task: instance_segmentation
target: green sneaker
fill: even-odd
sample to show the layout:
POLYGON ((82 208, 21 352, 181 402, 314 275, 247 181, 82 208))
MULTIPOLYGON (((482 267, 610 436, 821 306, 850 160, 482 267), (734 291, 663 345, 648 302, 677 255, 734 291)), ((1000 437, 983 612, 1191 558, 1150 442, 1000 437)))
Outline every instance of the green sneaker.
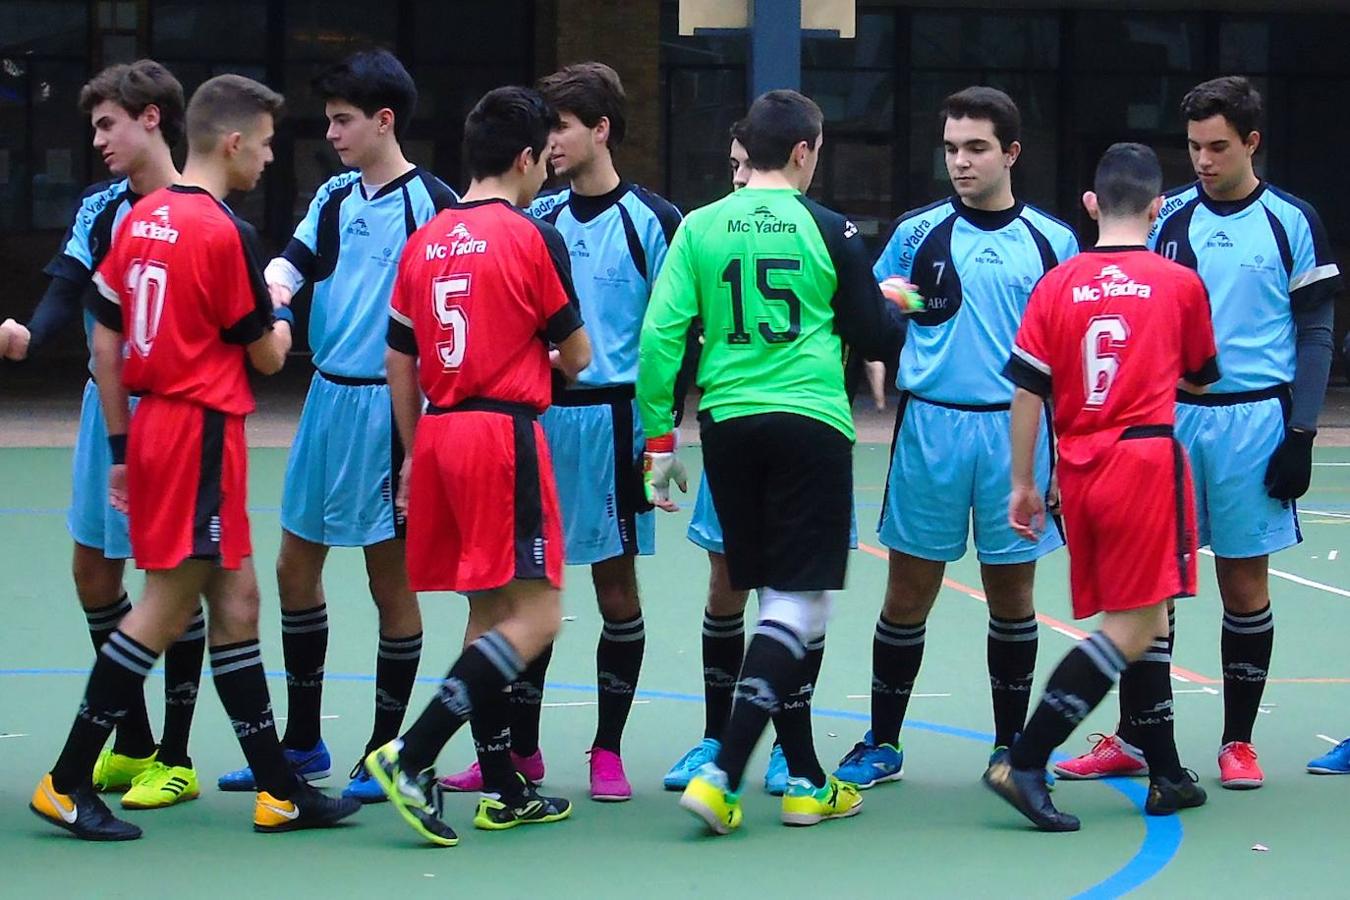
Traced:
POLYGON ((781 820, 784 824, 798 826, 811 826, 827 819, 851 817, 861 812, 863 799, 857 785, 842 781, 832 775, 827 777, 825 785, 817 788, 806 778, 789 777, 782 799, 781 820))
POLYGON ((475 828, 486 830, 505 830, 521 825, 557 822, 570 817, 572 810, 571 803, 567 799, 541 796, 535 787, 522 777, 523 789, 521 794, 513 798, 505 798, 497 794, 484 794, 480 797, 473 823, 475 828))
POLYGON ((441 790, 436 780, 434 770, 429 768, 412 776, 400 767, 399 756, 403 743, 396 739, 376 749, 365 757, 365 767, 406 822, 423 838, 440 846, 455 846, 459 840, 453 829, 442 820, 441 790))
POLYGON ((92 781, 95 789, 101 792, 110 792, 125 791, 131 788, 136 778, 147 770, 155 763, 158 751, 145 758, 136 758, 117 753, 110 748, 105 748, 98 757, 93 770, 92 781))
POLYGON ((200 793, 197 775, 192 768, 180 766, 168 766, 156 761, 134 779, 131 786, 122 797, 121 806, 128 809, 159 809, 196 799, 200 793))

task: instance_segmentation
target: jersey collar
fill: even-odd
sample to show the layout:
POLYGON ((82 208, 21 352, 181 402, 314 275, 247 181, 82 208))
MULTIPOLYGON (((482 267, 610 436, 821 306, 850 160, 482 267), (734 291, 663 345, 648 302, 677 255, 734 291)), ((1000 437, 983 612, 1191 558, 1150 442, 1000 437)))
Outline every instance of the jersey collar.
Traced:
POLYGON ((975 227, 983 231, 994 232, 1005 228, 1020 216, 1026 204, 1016 200, 1011 208, 995 211, 979 210, 966 205, 958 196, 952 196, 951 202, 958 215, 975 227))
POLYGON ((400 189, 420 173, 420 167, 414 166, 413 168, 384 185, 370 197, 366 196, 365 185, 358 177, 357 183, 358 189, 363 200, 370 201, 379 199, 396 190, 400 189))
POLYGON ((1258 201, 1267 188, 1267 183, 1262 179, 1258 181, 1258 185, 1247 197, 1233 201, 1221 201, 1210 198, 1204 190, 1203 185, 1198 185, 1200 201, 1213 213, 1221 217, 1234 215, 1246 209, 1258 201))
POLYGON ((631 188, 631 184, 621 180, 615 188, 605 194, 592 196, 578 194, 574 190, 570 193, 568 204, 573 215, 579 222, 584 223, 591 221, 616 204, 631 188))
POLYGON ((1085 248, 1080 252, 1091 253, 1114 253, 1140 251, 1149 252, 1145 245, 1140 244, 1138 245, 1107 245, 1085 248))

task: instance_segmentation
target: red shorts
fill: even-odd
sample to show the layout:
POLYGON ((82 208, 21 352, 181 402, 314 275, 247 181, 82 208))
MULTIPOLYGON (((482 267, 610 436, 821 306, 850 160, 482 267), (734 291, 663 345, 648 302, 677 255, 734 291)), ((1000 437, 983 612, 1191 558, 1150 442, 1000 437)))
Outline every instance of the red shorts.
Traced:
POLYGON ((243 417, 224 413, 187 402, 152 395, 142 398, 131 419, 127 455, 128 514, 132 552, 139 569, 172 570, 188 559, 210 560, 227 569, 237 569, 251 553, 250 531, 246 508, 247 482, 247 450, 243 417))
POLYGON ((407 519, 407 564, 410 587, 415 591, 483 591, 499 588, 516 579, 547 579, 554 587, 562 587, 563 551, 561 519, 552 464, 543 430, 533 416, 506 412, 460 410, 421 417, 414 444, 407 519))
POLYGON ((1146 432, 1140 437, 1126 436, 1083 467, 1061 462, 1058 470, 1069 557, 1072 605, 1075 618, 1085 618, 1101 612, 1123 611, 1154 605, 1174 597, 1193 596, 1196 588, 1197 525, 1190 469, 1184 450, 1168 433, 1146 432))

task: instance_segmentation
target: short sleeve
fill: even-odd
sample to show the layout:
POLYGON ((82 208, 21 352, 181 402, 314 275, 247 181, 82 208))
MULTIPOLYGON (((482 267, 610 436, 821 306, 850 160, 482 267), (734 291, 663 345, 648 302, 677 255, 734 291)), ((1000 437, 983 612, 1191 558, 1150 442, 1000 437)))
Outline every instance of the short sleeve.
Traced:
POLYGON ((247 345, 261 338, 270 328, 273 317, 270 296, 266 286, 256 232, 247 222, 231 218, 232 229, 224 230, 222 239, 211 243, 211 258, 208 263, 213 281, 217 272, 221 273, 221 289, 215 293, 216 319, 224 340, 229 343, 247 345))
POLYGON ((321 186, 311 201, 304 217, 296 227, 292 237, 280 256, 291 264, 308 282, 324 281, 331 273, 336 263, 338 236, 337 209, 350 192, 359 174, 354 172, 348 172, 330 179, 321 186))
POLYGON ((1319 216, 1311 206, 1301 203, 1296 226, 1290 235, 1293 264, 1290 274, 1289 289, 1291 304, 1295 310, 1311 309, 1333 300, 1343 289, 1343 281, 1328 236, 1319 216))
POLYGON ((538 289, 534 293, 544 331, 550 342, 558 344, 583 325, 580 313, 580 305, 571 276, 570 256, 561 234, 547 223, 538 223, 545 251, 540 257, 537 272, 538 289))
POLYGON ((414 255, 405 252, 400 260, 391 295, 386 340, 387 346, 396 351, 405 355, 415 357, 419 355, 414 328, 412 306, 415 296, 415 290, 411 283, 411 261, 414 255))
POLYGON ((121 300, 127 284, 127 264, 125 248, 129 242, 123 239, 130 220, 129 216, 119 229, 117 239, 92 276, 94 290, 85 292, 84 301, 87 309, 97 322, 120 334, 124 330, 121 306, 121 300))
POLYGON ((1217 381, 1220 376, 1216 356, 1217 352, 1208 293, 1200 278, 1192 274, 1188 280, 1182 325, 1183 377, 1190 383, 1199 386, 1211 384, 1217 381))
POLYGON ((1005 376, 1017 386, 1043 397, 1050 397, 1052 382, 1051 352, 1048 342, 1050 333, 1049 312, 1053 304, 1053 289, 1050 279, 1042 278, 1032 293, 1012 348, 1012 352, 1004 371, 1005 376))

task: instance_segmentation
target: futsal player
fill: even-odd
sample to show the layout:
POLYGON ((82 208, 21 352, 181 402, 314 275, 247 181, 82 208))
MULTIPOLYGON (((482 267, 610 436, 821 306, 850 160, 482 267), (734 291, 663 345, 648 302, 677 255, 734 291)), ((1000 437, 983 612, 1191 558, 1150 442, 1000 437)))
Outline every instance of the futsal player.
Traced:
MULTIPOLYGON (((1329 375, 1335 300, 1344 284, 1321 220, 1311 205, 1256 176, 1253 159, 1262 145, 1262 98, 1244 77, 1224 77, 1202 83, 1186 94, 1181 106, 1196 183, 1169 193, 1149 242, 1158 253, 1198 272, 1209 292, 1223 376, 1203 398, 1178 393, 1177 432, 1194 465, 1200 544, 1212 548, 1224 611, 1220 643, 1223 672, 1224 725, 1217 759, 1221 786, 1231 789, 1258 789, 1265 780, 1252 739, 1271 660, 1274 632, 1268 577, 1268 555, 1300 542, 1296 503, 1310 483, 1313 441, 1329 375)), ((1166 667, 1121 680, 1119 733, 1099 741, 1089 753, 1055 767, 1060 775, 1079 778, 1146 774, 1149 768, 1140 751, 1151 708, 1172 698, 1166 667)))
MULTIPOLYGON (((569 183, 566 189, 536 199, 529 211, 557 228, 567 245, 576 288, 593 343, 591 364, 554 394, 553 404, 541 418, 556 465, 568 565, 589 565, 603 624, 596 651, 598 695, 596 729, 589 753, 591 799, 626 802, 633 793, 621 759, 621 741, 641 669, 646 641, 635 567, 635 556, 654 553, 655 523, 643 496, 639 466, 643 438, 634 407, 638 333, 651 291, 680 215, 672 205, 647 189, 620 179, 611 154, 626 136, 626 98, 617 72, 600 62, 572 64, 541 80, 539 89, 562 118, 550 141, 549 160, 555 174, 569 183)), ((536 660, 513 691, 513 742, 520 771, 535 782, 544 778, 544 761, 539 748, 539 718, 550 649, 536 660)), ((444 781, 451 790, 476 790, 482 776, 471 768, 444 781)))
MULTIPOLYGON (((835 774, 864 788, 902 778, 904 757, 900 734, 924 653, 927 620, 941 588, 946 565, 965 556, 971 521, 989 611, 987 660, 994 719, 994 748, 1008 746, 1025 721, 1038 646, 1033 590, 1036 560, 1063 545, 1058 529, 1049 528, 1030 541, 1007 524, 1009 409, 1014 387, 1001 372, 1033 286, 1044 273, 1079 251, 1072 229, 1014 196, 1010 175, 1021 154, 1019 109, 1004 92, 988 87, 971 87, 947 97, 939 111, 945 160, 955 195, 902 216, 873 270, 878 281, 894 276, 905 278, 924 299, 924 310, 911 316, 896 383, 902 391, 886 491, 879 523, 879 539, 889 550, 888 586, 872 644, 871 728, 841 762, 835 774)), ((1041 491, 1049 491, 1052 454, 1047 442, 1040 444, 1034 471, 1041 491)))
MULTIPOLYGON (((1072 605, 1076 619, 1103 613, 1100 627, 1066 655, 1051 675, 1039 705, 1010 748, 995 753, 983 781, 1043 831, 1076 831, 1079 818, 1056 809, 1047 790, 1045 769, 1050 755, 1103 699, 1122 673, 1166 651, 1169 600, 1195 594, 1197 541, 1194 497, 1187 455, 1174 435, 1176 389, 1198 392, 1220 379, 1206 290, 1194 272, 1149 252, 1144 243, 1163 203, 1161 167, 1153 150, 1138 144, 1116 144, 1103 155, 1083 205, 1100 226, 1097 246, 1046 274, 1033 292, 1007 365, 1007 374, 1017 387, 1012 406, 1012 490, 1008 510, 1009 524, 1032 541, 1046 526, 1044 492, 1033 471, 1044 402, 1050 399, 1058 445, 1060 488, 1069 549, 1072 605)), ((1205 792, 1180 765, 1173 734, 1171 701, 1150 712, 1158 721, 1144 750, 1152 768, 1145 811, 1158 816, 1205 803, 1205 792)))
MULTIPOLYGON (((674 378, 683 358, 686 335, 694 316, 703 319, 705 341, 696 380, 704 388, 699 411, 706 472, 722 526, 731 589, 759 591, 759 623, 747 648, 718 754, 689 781, 680 802, 717 833, 727 833, 741 824, 740 793, 745 764, 767 722, 803 682, 808 648, 823 639, 833 591, 844 586, 852 499, 852 418, 844 386, 843 341, 876 359, 898 347, 902 323, 888 310, 871 275, 856 226, 805 197, 820 153, 822 116, 817 104, 795 91, 771 91, 754 101, 740 133, 752 172, 745 188, 692 214, 679 228, 642 328, 638 397, 645 432, 649 496, 658 507, 673 511, 668 484, 686 485, 676 456, 671 411, 674 378)), ((807 825, 858 813, 862 800, 855 787, 825 774, 816 757, 808 717, 775 720, 790 774, 780 808, 786 824, 807 825)))
MULTIPOLYGON (((423 642, 418 601, 407 585, 402 519, 393 506, 403 449, 392 424, 391 401, 383 367, 387 308, 399 256, 409 235, 452 201, 455 194, 436 177, 405 159, 400 141, 412 119, 418 96, 414 82, 398 59, 385 50, 362 51, 328 68, 314 80, 315 93, 325 101, 329 141, 349 168, 320 186, 288 246, 266 269, 267 284, 276 304, 285 305, 306 282, 314 284, 308 332, 315 370, 287 464, 281 516, 282 540, 277 566, 288 699, 285 745, 288 759, 301 776, 312 781, 330 774, 331 756, 321 736, 321 699, 329 631, 322 572, 331 547, 361 547, 379 623, 372 732, 343 793, 367 803, 385 799, 360 762, 367 753, 397 736, 416 677, 423 642)), ((220 776, 221 790, 253 790, 253 775, 247 768, 220 776)))
MULTIPOLYGON (((59 250, 43 271, 52 279, 27 325, 7 319, 0 332, 9 336, 6 358, 19 361, 46 345, 82 314, 82 299, 97 268, 108 253, 121 222, 138 199, 178 180, 179 175, 170 153, 183 134, 184 98, 180 82, 164 67, 151 59, 108 67, 82 87, 78 108, 89 117, 94 131, 93 145, 115 178, 97 183, 85 191, 59 250)), ((142 694, 130 697, 111 746, 103 750, 94 764, 93 785, 101 791, 124 791, 121 802, 125 808, 158 809, 198 797, 200 785, 187 748, 206 644, 205 622, 199 612, 165 652, 165 711, 162 738, 156 747, 142 694)), ((74 541, 73 576, 96 653, 131 607, 123 582, 125 563, 131 552, 125 515, 109 504, 107 484, 109 465, 107 435, 92 358, 93 315, 83 315, 91 359, 73 455, 72 499, 66 525, 74 541)))
POLYGON ((266 375, 280 370, 291 343, 290 323, 276 324, 254 246, 255 234, 221 202, 230 192, 251 190, 272 158, 271 139, 283 98, 263 85, 238 75, 221 75, 200 86, 186 110, 189 155, 180 182, 150 193, 125 217, 111 251, 98 267, 90 306, 95 315, 94 358, 108 430, 110 501, 128 514, 133 557, 146 574, 144 595, 103 643, 64 749, 34 792, 30 806, 38 816, 87 840, 127 840, 141 837, 141 828, 115 818, 93 790, 89 775, 95 758, 161 654, 187 627, 204 595, 209 609, 208 642, 216 687, 242 749, 258 778, 253 828, 269 833, 329 825, 360 809, 356 800, 328 798, 297 779, 287 764, 275 731, 257 633, 258 595, 246 506, 248 460, 243 419, 255 407, 245 360, 266 375), (128 392, 143 393, 133 417, 128 410, 128 392))
POLYGON ((467 644, 424 712, 404 734, 367 755, 365 765, 411 828, 435 845, 452 846, 459 838, 442 818, 432 764, 447 741, 467 721, 471 722, 483 785, 473 825, 492 830, 562 820, 572 812, 567 799, 543 797, 516 771, 511 758, 510 686, 554 638, 561 624, 562 525, 549 448, 537 416, 550 404, 551 367, 572 378, 590 361, 590 347, 571 282, 566 246, 554 228, 519 211, 536 195, 547 174, 544 151, 558 116, 537 91, 512 86, 488 92, 471 111, 465 124, 465 159, 473 180, 462 199, 411 236, 400 263, 389 312, 387 366, 398 428, 413 453, 404 461, 400 497, 408 518, 408 570, 412 588, 421 591, 460 591, 470 600, 467 644))

